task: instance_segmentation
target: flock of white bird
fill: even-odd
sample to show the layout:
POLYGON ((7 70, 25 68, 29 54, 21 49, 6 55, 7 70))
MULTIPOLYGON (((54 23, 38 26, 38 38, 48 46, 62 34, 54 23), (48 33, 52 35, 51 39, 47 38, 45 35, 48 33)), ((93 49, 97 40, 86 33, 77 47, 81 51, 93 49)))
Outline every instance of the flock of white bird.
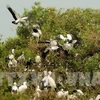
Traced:
MULTIPOLYGON (((60 91, 56 91, 57 86, 55 81, 52 77, 52 72, 50 71, 44 71, 44 76, 41 80, 41 85, 42 85, 44 90, 48 91, 49 88, 53 88, 56 92, 56 94, 58 98, 67 97, 67 100, 75 100, 79 96, 83 96, 84 94, 81 90, 77 89, 71 94, 69 94, 69 91, 64 91, 63 87, 60 91)), ((66 34, 68 35, 64 36, 61 34, 57 37, 64 42, 62 43, 64 44, 60 45, 64 50, 68 50, 72 49, 75 44, 77 41, 78 40, 73 40, 72 35, 70 34, 66 34)), ((24 51, 17 59, 16 61, 15 57, 15 53, 13 48, 11 54, 10 53, 7 57, 8 60, 9 58, 8 66, 9 68, 16 67, 19 62, 20 64, 24 62, 25 60, 24 51)), ((13 24, 24 23, 28 20, 28 17, 20 17, 20 15, 15 12, 8 4, 7 7, 7 8, 13 17, 14 19, 14 21, 12 21, 13 24)), ((59 45, 58 40, 49 39, 51 40, 47 41, 44 42, 43 40, 43 43, 49 43, 48 47, 44 49, 44 54, 50 51, 54 51, 60 48, 59 45)), ((19 93, 24 93, 28 88, 27 82, 23 82, 23 84, 22 85, 18 87, 16 82, 14 82, 12 88, 11 92, 12 94, 19 93)), ((33 36, 39 39, 42 34, 41 30, 40 29, 39 25, 33 25, 33 29, 32 36, 33 36)), ((37 84, 34 96, 34 100, 37 100, 37 97, 40 97, 43 90, 41 90, 39 84, 37 84)), ((35 57, 35 61, 39 68, 41 67, 41 58, 39 54, 35 57)), ((99 95, 94 99, 96 100, 100 100, 100 95, 99 95)), ((31 64, 31 62, 26 63, 29 64, 31 64)))
MULTIPOLYGON (((6 58, 8 63, 7 66, 8 64, 8 68, 12 69, 10 68, 17 68, 18 65, 24 65, 25 67, 24 71, 28 71, 26 70, 31 69, 29 68, 33 63, 31 58, 29 58, 26 62, 26 58, 23 51, 22 53, 19 57, 15 58, 16 53, 15 55, 15 49, 12 49, 11 55, 10 53, 6 58)), ((35 65, 39 68, 41 67, 41 58, 39 54, 39 52, 35 57, 35 62, 34 60, 35 65)))
POLYGON ((14 56, 15 56, 14 49, 12 49, 12 53, 7 56, 8 61, 9 59, 8 66, 9 68, 16 67, 17 67, 17 61, 14 56))
POLYGON ((28 82, 23 82, 23 84, 22 85, 18 87, 16 82, 14 82, 12 87, 11 92, 13 94, 18 93, 22 93, 28 88, 27 83, 28 82))
MULTIPOLYGON (((63 87, 61 90, 57 91, 55 89, 57 88, 56 83, 53 78, 52 76, 52 72, 50 71, 45 70, 43 73, 44 76, 43 77, 41 80, 41 86, 43 86, 43 90, 42 88, 41 90, 39 84, 38 86, 39 82, 37 85, 35 89, 34 98, 33 100, 37 100, 37 98, 41 97, 41 93, 45 90, 45 92, 49 92, 47 91, 51 88, 54 89, 56 92, 56 97, 59 98, 67 98, 67 100, 77 100, 78 98, 78 97, 86 95, 79 89, 73 90, 72 95, 71 93, 70 95, 68 90, 66 91, 64 91, 63 87)), ((12 88, 11 93, 13 94, 24 93, 28 88, 27 82, 25 80, 25 83, 24 81, 22 85, 18 87, 16 82, 14 82, 12 88)), ((88 100, 100 100, 100 94, 98 94, 96 98, 91 98, 88 100)))
MULTIPOLYGON (((44 75, 42 79, 41 80, 41 85, 39 86, 38 84, 40 83, 37 84, 34 95, 34 100, 37 100, 37 98, 41 97, 41 94, 43 91, 48 92, 48 90, 51 88, 55 90, 53 91, 56 91, 56 95, 59 99, 60 98, 66 97, 67 99, 68 100, 74 100, 78 98, 78 96, 82 96, 85 94, 80 90, 78 89, 74 90, 72 94, 69 94, 69 91, 64 91, 64 89, 59 90, 61 91, 57 91, 56 90, 57 86, 55 81, 54 80, 52 76, 52 72, 50 71, 45 70, 43 74, 44 75), (44 89, 40 89, 40 86, 44 87, 42 88, 44 89)), ((14 82, 12 88, 11 93, 13 94, 24 93, 28 88, 27 82, 23 82, 23 84, 22 85, 18 87, 16 82, 14 82)))

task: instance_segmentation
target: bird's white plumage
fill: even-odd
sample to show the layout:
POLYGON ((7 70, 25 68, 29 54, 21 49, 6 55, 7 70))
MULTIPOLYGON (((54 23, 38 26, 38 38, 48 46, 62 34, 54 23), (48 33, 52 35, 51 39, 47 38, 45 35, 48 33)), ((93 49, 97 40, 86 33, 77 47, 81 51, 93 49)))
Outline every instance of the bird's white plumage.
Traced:
POLYGON ((52 46, 56 46, 57 45, 57 41, 52 39, 50 39, 50 45, 52 46))
POLYGON ((71 34, 67 34, 67 40, 72 40, 72 35, 71 34))
POLYGON ((44 70, 43 73, 44 76, 47 76, 48 74, 47 70, 44 70))
POLYGON ((21 22, 25 22, 26 19, 28 19, 28 17, 22 17, 17 13, 16 12, 16 11, 12 9, 8 4, 7 7, 7 8, 15 20, 11 22, 14 24, 17 24, 21 22))
POLYGON ((53 50, 57 50, 59 48, 57 44, 58 44, 56 40, 50 39, 50 47, 47 48, 51 51, 53 50))
POLYGON ((64 91, 62 88, 58 93, 57 91, 57 95, 59 98, 68 96, 68 91, 64 91))
POLYGON ((65 37, 64 37, 61 33, 59 36, 60 39, 64 41, 68 39, 65 37))
POLYGON ((12 68, 17 67, 17 59, 16 61, 14 57, 13 59, 9 60, 8 65, 9 68, 12 68))
POLYGON ((23 17, 21 18, 20 18, 16 20, 15 19, 15 23, 17 23, 21 22, 25 23, 25 20, 29 18, 27 17, 23 17))
POLYGON ((18 88, 18 92, 21 93, 23 93, 28 87, 27 86, 27 82, 23 82, 23 84, 18 88))
POLYGON ((65 50, 66 49, 69 50, 73 48, 74 44, 78 41, 77 40, 73 40, 72 43, 66 42, 66 44, 65 42, 63 46, 65 50))
POLYGON ((11 67, 17 67, 17 61, 14 57, 12 60, 12 61, 13 66, 11 67))
POLYGON ((68 96, 68 100, 76 100, 77 98, 77 96, 73 94, 69 95, 68 96))
POLYGON ((52 50, 56 50, 60 47, 56 46, 51 46, 50 50, 51 49, 52 50))
POLYGON ((24 20, 28 19, 28 17, 22 17, 23 21, 24 20))
POLYGON ((91 100, 95 100, 92 98, 88 99, 91 100))
POLYGON ((64 96, 63 95, 63 89, 60 90, 62 91, 57 92, 57 96, 60 97, 64 96))
POLYGON ((25 62, 25 60, 24 51, 17 59, 18 62, 21 63, 25 62))
POLYGON ((35 58, 35 62, 37 63, 41 63, 41 59, 40 55, 37 55, 35 58))
POLYGON ((41 30, 39 29, 36 30, 39 32, 34 32, 33 30, 32 34, 33 36, 39 38, 42 34, 41 30))
POLYGON ((100 94, 96 96, 98 97, 95 98, 95 100, 100 100, 100 94))
POLYGON ((50 72, 49 70, 48 73, 51 77, 52 73, 51 70, 50 72))
POLYGON ((10 60, 9 59, 8 66, 10 69, 13 65, 12 61, 10 60))
POLYGON ((13 86, 12 87, 12 91, 11 89, 12 94, 15 93, 17 93, 18 89, 17 84, 15 81, 13 86))
POLYGON ((13 56, 15 55, 11 54, 7 56, 9 57, 9 59, 11 60, 15 57, 13 56))
POLYGON ((48 85, 48 76, 45 76, 42 80, 43 87, 47 87, 48 85))
POLYGON ((54 80, 51 76, 51 72, 49 72, 48 75, 47 75, 41 80, 44 82, 43 85, 44 87, 48 86, 47 87, 49 86, 53 88, 56 88, 56 84, 54 80))
POLYGON ((43 91, 40 89, 39 84, 36 89, 36 92, 39 98, 41 92, 43 91))
POLYGON ((37 100, 40 96, 40 94, 42 91, 39 86, 39 84, 36 88, 34 96, 34 100, 37 100))
POLYGON ((56 88, 56 84, 53 78, 49 75, 48 76, 48 82, 50 87, 56 88))
POLYGON ((79 89, 77 89, 78 96, 79 95, 84 95, 84 93, 79 89))
POLYGON ((12 49, 12 54, 16 53, 15 52, 14 53, 15 49, 12 49))
POLYGON ((38 29, 38 32, 41 36, 42 33, 40 29, 38 29))

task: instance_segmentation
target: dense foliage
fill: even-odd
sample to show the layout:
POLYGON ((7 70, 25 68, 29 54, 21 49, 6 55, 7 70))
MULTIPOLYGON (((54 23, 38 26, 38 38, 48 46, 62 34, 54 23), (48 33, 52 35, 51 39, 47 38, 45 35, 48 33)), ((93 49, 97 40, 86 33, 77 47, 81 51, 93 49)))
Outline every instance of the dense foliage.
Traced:
MULTIPOLYGON (((56 37, 60 34, 64 34, 62 35, 66 36, 66 34, 71 34, 79 39, 80 39, 79 43, 76 47, 69 51, 71 55, 67 57, 62 53, 61 53, 59 57, 58 54, 54 52, 51 52, 47 57, 47 59, 52 63, 49 63, 43 60, 42 67, 43 68, 37 70, 40 71, 45 68, 43 67, 46 66, 48 70, 49 69, 58 73, 62 73, 61 75, 65 80, 65 69, 67 68, 69 72, 90 72, 99 71, 100 69, 100 20, 100 9, 94 9, 88 8, 84 9, 78 8, 69 9, 65 10, 66 9, 61 9, 57 10, 57 9, 52 7, 44 8, 40 5, 41 4, 37 2, 33 5, 31 10, 25 9, 23 15, 25 15, 29 16, 29 18, 26 23, 27 24, 20 23, 22 24, 17 27, 16 33, 17 31, 17 37, 7 39, 3 44, 0 39, 0 71, 8 71, 7 64, 5 61, 5 57, 10 53, 12 48, 16 48, 15 53, 16 51, 16 57, 18 57, 21 52, 24 51, 27 60, 30 56, 33 60, 38 51, 41 55, 43 48, 47 45, 43 44, 37 44, 36 38, 35 40, 31 35, 32 31, 32 25, 38 23, 40 26, 43 34, 41 38, 40 37, 40 41, 44 40, 48 40, 51 38, 56 39, 56 37), (75 57, 75 55, 77 52, 79 56, 75 57)), ((30 94, 26 90, 26 94, 14 96, 10 94, 10 90, 8 89, 7 84, 4 79, 4 85, 0 87, 0 98, 2 98, 2 100, 30 100, 29 98, 30 94)), ((85 100, 90 96, 96 95, 98 91, 99 86, 94 86, 96 87, 80 87, 85 93, 86 91, 86 96, 80 99, 85 100), (92 95, 91 90, 93 90, 93 94, 92 95)), ((67 89, 70 91, 74 88, 78 87, 76 86, 72 87, 68 87, 65 83, 64 79, 63 82, 64 86, 65 84, 65 89, 67 89)), ((50 95, 53 95, 50 99, 48 96, 49 100, 57 100, 53 98, 56 98, 53 94, 50 95)), ((48 100, 43 98, 39 100, 48 100)), ((31 92, 33 91, 34 94, 34 90, 28 91, 31 92)), ((45 95, 44 98, 46 98, 45 95)))

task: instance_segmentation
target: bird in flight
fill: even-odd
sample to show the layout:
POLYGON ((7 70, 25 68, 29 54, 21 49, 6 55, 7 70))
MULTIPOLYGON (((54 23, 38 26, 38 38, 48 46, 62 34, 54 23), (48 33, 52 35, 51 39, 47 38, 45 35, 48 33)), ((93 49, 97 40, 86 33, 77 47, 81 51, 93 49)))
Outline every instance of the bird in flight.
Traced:
POLYGON ((7 4, 7 8, 12 15, 12 16, 14 19, 15 20, 11 22, 14 24, 17 24, 21 22, 26 22, 24 21, 28 19, 28 17, 22 17, 17 13, 8 5, 7 4))

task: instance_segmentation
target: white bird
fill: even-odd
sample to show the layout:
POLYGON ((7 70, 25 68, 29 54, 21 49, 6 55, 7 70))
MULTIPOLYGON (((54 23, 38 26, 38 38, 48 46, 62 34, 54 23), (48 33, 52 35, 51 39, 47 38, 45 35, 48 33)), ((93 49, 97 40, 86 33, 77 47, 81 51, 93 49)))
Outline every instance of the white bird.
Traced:
POLYGON ((10 60, 9 59, 8 66, 10 69, 13 65, 12 61, 10 60))
POLYGON ((12 54, 15 54, 15 49, 12 49, 12 54))
POLYGON ((71 41, 72 39, 72 35, 71 34, 67 34, 67 36, 66 40, 67 40, 71 41))
POLYGON ((79 95, 84 95, 84 93, 79 89, 77 89, 73 91, 73 94, 77 95, 81 96, 79 95))
POLYGON ((39 86, 39 84, 36 88, 36 92, 42 92, 42 91, 39 86))
POLYGON ((57 95, 59 98, 63 96, 63 94, 64 90, 62 88, 58 93, 57 91, 57 95))
POLYGON ((11 93, 13 93, 11 94, 17 93, 18 89, 17 84, 16 82, 12 83, 14 84, 12 87, 11 93))
POLYGON ((48 73, 51 77, 52 73, 51 70, 50 72, 49 70, 48 73))
POLYGON ((7 57, 7 59, 12 60, 14 57, 15 56, 14 49, 12 49, 11 54, 10 53, 7 57))
POLYGON ((47 41, 50 43, 49 47, 46 48, 44 52, 47 52, 48 50, 53 51, 57 50, 59 47, 58 48, 58 44, 57 40, 50 39, 50 41, 47 41))
POLYGON ((95 100, 92 98, 88 99, 91 100, 95 100))
POLYGON ((37 25, 33 25, 33 30, 32 35, 35 37, 40 38, 40 37, 42 34, 41 30, 39 29, 39 25, 35 24, 37 25))
POLYGON ((14 58, 14 54, 9 54, 8 57, 8 59, 12 60, 14 58))
POLYGON ((57 91, 57 95, 59 98, 68 96, 68 91, 64 91, 62 88, 58 93, 57 91))
POLYGON ((12 64, 13 66, 11 67, 17 67, 17 61, 14 57, 12 60, 12 64))
POLYGON ((77 96, 73 94, 69 95, 68 96, 68 100, 77 100, 77 96))
POLYGON ((38 100, 36 99, 40 97, 40 94, 42 91, 39 86, 39 84, 36 88, 34 96, 35 96, 34 99, 34 100, 38 100))
POLYGON ((41 56, 44 60, 50 51, 55 51, 59 49, 60 47, 60 46, 57 40, 49 39, 51 40, 41 41, 37 42, 40 43, 45 43, 50 44, 46 47, 45 47, 41 56))
POLYGON ((52 50, 55 50, 59 48, 58 45, 57 40, 50 39, 50 46, 52 50))
POLYGON ((66 50, 71 50, 76 42, 77 42, 77 40, 73 40, 72 43, 69 43, 68 40, 65 44, 64 42, 63 48, 66 50))
POLYGON ((71 95, 68 95, 68 100, 71 100, 69 99, 74 100, 75 100, 79 97, 77 96, 83 96, 84 94, 80 89, 76 89, 75 91, 74 89, 71 95))
POLYGON ((48 77, 49 76, 45 75, 41 82, 42 82, 42 85, 44 89, 46 88, 47 90, 48 82, 48 77))
POLYGON ((84 93, 79 89, 77 89, 78 96, 79 95, 84 95, 84 93))
POLYGON ((17 62, 14 57, 12 60, 9 60, 8 65, 9 68, 12 68, 17 67, 17 62))
POLYGON ((61 33, 58 37, 62 40, 65 41, 67 40, 66 36, 65 38, 61 33))
POLYGON ((99 93, 95 99, 96 100, 100 100, 100 95, 99 93))
POLYGON ((45 71, 44 69, 43 74, 44 77, 48 75, 48 73, 46 69, 45 71))
POLYGON ((41 58, 39 54, 37 56, 36 54, 35 61, 37 63, 41 63, 41 58))
POLYGON ((39 54, 37 54, 35 58, 35 62, 37 67, 40 68, 41 66, 41 58, 39 54))
POLYGON ((33 29, 33 31, 32 35, 35 37, 39 38, 40 37, 42 33, 40 29, 33 29))
POLYGON ((51 73, 47 73, 49 74, 47 75, 42 79, 43 87, 45 88, 46 86, 46 88, 50 87, 55 89, 56 88, 56 84, 54 80, 51 76, 51 73))
POLYGON ((15 20, 11 22, 14 24, 18 24, 20 22, 25 22, 26 19, 28 19, 28 17, 22 17, 14 11, 11 7, 7 5, 7 8, 12 15, 14 19, 15 20))
POLYGON ((27 82, 23 82, 23 84, 18 88, 18 92, 21 93, 23 93, 28 87, 27 86, 27 82))
POLYGON ((54 80, 50 75, 49 73, 48 75, 48 82, 49 84, 48 85, 53 88, 56 88, 56 84, 54 80))
POLYGON ((25 58, 24 53, 23 51, 22 53, 17 59, 18 63, 20 63, 20 64, 25 62, 25 58))

